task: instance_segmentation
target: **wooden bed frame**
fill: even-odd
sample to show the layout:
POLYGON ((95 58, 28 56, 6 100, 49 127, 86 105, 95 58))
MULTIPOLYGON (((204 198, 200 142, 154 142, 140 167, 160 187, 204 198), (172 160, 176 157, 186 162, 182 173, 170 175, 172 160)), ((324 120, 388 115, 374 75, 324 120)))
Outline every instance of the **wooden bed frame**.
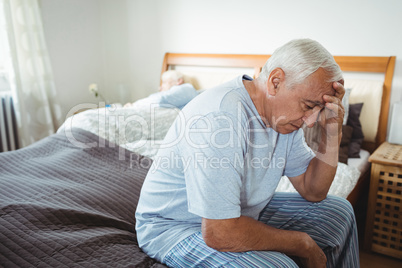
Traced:
MULTIPOLYGON (((384 79, 382 99, 378 129, 375 142, 364 142, 362 147, 371 153, 382 143, 386 140, 388 119, 390 102, 391 89, 396 58, 395 56, 387 57, 373 57, 351 56, 333 56, 343 72, 376 73, 384 74, 384 79)), ((194 54, 172 53, 166 53, 164 59, 162 69, 162 73, 170 69, 175 66, 217 67, 253 68, 254 72, 254 77, 258 77, 264 64, 271 55, 224 54, 194 54)), ((362 195, 368 191, 369 177, 369 172, 361 175, 357 184, 347 199, 354 205, 361 199, 362 195)))

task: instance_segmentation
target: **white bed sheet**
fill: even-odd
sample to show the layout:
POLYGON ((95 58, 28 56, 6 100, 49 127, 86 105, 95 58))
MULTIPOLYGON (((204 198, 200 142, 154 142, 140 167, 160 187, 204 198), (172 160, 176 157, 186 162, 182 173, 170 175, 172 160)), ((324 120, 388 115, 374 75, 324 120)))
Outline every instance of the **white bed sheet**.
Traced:
POLYGON ((370 163, 368 161, 370 154, 368 151, 361 149, 359 154, 360 156, 360 158, 349 158, 347 163, 348 165, 349 166, 357 168, 362 174, 366 172, 369 168, 370 167, 370 163))
POLYGON ((58 130, 57 133, 65 132, 67 134, 71 128, 80 128, 95 134, 126 149, 148 157, 153 158, 158 150, 163 139, 173 122, 180 112, 180 110, 175 108, 166 108, 155 106, 152 107, 148 106, 140 106, 124 108, 104 108, 87 110, 72 116, 68 118, 58 130))

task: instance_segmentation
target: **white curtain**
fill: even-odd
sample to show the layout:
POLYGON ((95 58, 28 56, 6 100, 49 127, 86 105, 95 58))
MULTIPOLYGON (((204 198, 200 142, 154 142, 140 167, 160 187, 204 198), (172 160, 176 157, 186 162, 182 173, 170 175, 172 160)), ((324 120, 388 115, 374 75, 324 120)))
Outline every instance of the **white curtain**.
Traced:
POLYGON ((56 100, 56 93, 54 81, 48 53, 46 47, 38 0, 0 0, 0 6, 3 17, 2 24, 2 28, 7 34, 7 45, 8 55, 6 67, 9 72, 10 87, 12 91, 16 105, 20 147, 26 146, 53 133, 58 125, 60 125, 61 115, 61 109, 56 100))

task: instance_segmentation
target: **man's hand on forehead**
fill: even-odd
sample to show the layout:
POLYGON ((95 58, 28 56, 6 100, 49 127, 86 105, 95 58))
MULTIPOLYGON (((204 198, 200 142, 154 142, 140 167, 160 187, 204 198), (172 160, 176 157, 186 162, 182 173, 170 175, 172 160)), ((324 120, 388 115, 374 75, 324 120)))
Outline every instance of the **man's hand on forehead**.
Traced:
POLYGON ((325 94, 323 97, 324 101, 327 102, 337 102, 335 98, 339 99, 341 101, 345 93, 344 85, 344 81, 343 79, 335 83, 334 81, 332 84, 333 94, 329 95, 330 94, 325 94))
POLYGON ((335 91, 335 97, 338 97, 341 101, 345 93, 344 85, 344 81, 342 78, 340 81, 336 82, 333 83, 333 87, 335 91))
POLYGON ((342 124, 344 115, 344 108, 342 104, 342 99, 345 93, 345 90, 343 84, 344 80, 340 80, 340 81, 332 83, 332 87, 334 94, 332 95, 327 94, 323 95, 323 99, 325 103, 325 107, 324 112, 321 111, 319 115, 319 121, 321 126, 323 126, 327 133, 331 136, 335 136, 337 133, 340 138, 341 128, 342 124))

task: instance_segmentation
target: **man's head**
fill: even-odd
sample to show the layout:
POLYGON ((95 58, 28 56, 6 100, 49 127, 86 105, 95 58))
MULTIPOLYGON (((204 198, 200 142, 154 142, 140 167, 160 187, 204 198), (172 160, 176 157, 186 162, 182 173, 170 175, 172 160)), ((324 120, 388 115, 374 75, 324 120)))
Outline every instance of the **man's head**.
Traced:
POLYGON ((341 70, 330 53, 321 45, 317 42, 309 39, 300 39, 292 41, 277 49, 264 66, 258 80, 264 87, 268 94, 268 102, 266 106, 265 116, 270 126, 280 133, 289 133, 300 128, 305 122, 309 127, 313 126, 318 117, 319 113, 323 108, 325 103, 323 99, 323 95, 334 95, 333 82, 343 80, 341 70))
POLYGON ((171 70, 164 72, 161 77, 161 87, 160 85, 159 91, 165 91, 169 90, 172 86, 180 85, 184 83, 183 75, 179 72, 174 70, 171 70))
POLYGON ((287 87, 291 89, 294 85, 302 83, 305 79, 320 68, 324 69, 328 76, 329 82, 338 81, 342 80, 342 73, 338 65, 331 54, 318 42, 310 39, 297 39, 289 42, 277 49, 275 51, 262 69, 259 79, 266 81, 269 77, 270 74, 274 69, 279 68, 283 70, 287 77, 287 87))

